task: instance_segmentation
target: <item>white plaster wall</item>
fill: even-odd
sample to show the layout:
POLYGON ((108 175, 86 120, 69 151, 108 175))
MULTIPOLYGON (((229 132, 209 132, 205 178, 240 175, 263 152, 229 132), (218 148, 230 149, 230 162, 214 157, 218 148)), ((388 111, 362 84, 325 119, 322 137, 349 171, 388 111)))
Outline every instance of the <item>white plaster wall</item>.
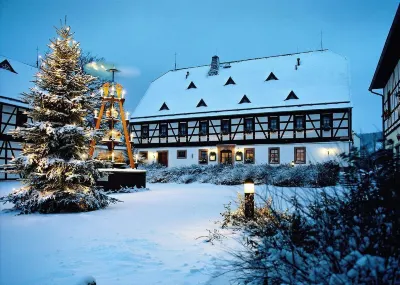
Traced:
MULTIPOLYGON (((338 155, 344 152, 349 153, 350 142, 329 142, 327 143, 310 143, 288 144, 278 144, 250 145, 242 146, 238 145, 235 147, 235 151, 241 151, 243 154, 245 148, 255 148, 255 163, 258 164, 268 163, 268 149, 271 147, 280 147, 280 163, 283 164, 291 163, 294 159, 294 147, 306 147, 306 164, 313 163, 322 162, 330 160, 339 160, 338 155)), ((148 159, 147 163, 157 162, 157 151, 168 151, 168 163, 169 167, 198 164, 199 149, 207 149, 209 153, 213 151, 217 154, 217 160, 214 162, 209 161, 208 164, 217 164, 219 160, 217 147, 203 147, 180 147, 158 148, 139 149, 139 151, 148 151, 148 159), (187 159, 177 159, 177 150, 187 150, 187 159)), ((233 158, 236 156, 233 153, 233 158)))

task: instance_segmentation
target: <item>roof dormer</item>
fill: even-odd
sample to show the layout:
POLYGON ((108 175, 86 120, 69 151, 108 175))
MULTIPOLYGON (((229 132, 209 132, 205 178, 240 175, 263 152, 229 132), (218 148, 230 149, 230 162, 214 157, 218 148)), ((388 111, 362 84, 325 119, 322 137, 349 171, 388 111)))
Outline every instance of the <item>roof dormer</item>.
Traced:
POLYGON ((273 72, 271 72, 265 81, 275 80, 279 80, 278 79, 273 72))
POLYGON ((245 94, 240 101, 239 104, 247 103, 251 103, 251 102, 245 94))
POLYGON ((291 91, 285 100, 285 101, 288 100, 295 99, 299 99, 296 94, 292 91, 291 91))
POLYGON ((207 107, 207 105, 202 98, 197 105, 196 107, 207 107))
POLYGON ((188 89, 197 88, 195 84, 194 84, 192 80, 191 82, 187 88, 188 89))
POLYGON ((227 85, 231 85, 231 84, 235 85, 236 84, 230 76, 229 78, 225 84, 225 87, 227 85))
POLYGON ((168 110, 169 110, 169 109, 165 102, 164 102, 160 109, 159 110, 159 111, 168 110))

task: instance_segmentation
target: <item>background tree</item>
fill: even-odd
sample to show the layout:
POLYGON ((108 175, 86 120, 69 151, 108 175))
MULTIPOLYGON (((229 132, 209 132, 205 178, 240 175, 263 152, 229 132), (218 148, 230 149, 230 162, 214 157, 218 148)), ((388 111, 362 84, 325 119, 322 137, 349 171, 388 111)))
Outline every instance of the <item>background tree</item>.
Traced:
POLYGON ((94 82, 95 78, 84 73, 81 67, 81 52, 79 43, 73 40, 73 35, 67 25, 56 30, 59 38, 52 40, 49 46, 50 50, 46 55, 34 82, 36 86, 23 95, 32 108, 27 113, 33 119, 33 123, 28 123, 26 127, 19 127, 11 133, 16 137, 21 138, 26 142, 20 156, 13 161, 13 173, 20 173, 22 177, 22 182, 25 186, 0 200, 14 203, 15 207, 23 213, 39 212, 44 213, 88 211, 105 207, 116 200, 107 196, 96 188, 95 182, 99 175, 97 168, 100 162, 93 160, 87 160, 88 149, 93 133, 86 127, 85 118, 89 112, 91 113, 96 102, 95 97, 91 95, 90 85, 94 82))

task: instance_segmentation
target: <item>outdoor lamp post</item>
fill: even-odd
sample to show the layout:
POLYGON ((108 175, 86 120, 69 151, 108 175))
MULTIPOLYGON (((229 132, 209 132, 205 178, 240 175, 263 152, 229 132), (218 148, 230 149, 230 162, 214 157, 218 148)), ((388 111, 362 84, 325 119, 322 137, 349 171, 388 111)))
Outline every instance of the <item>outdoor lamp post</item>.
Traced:
POLYGON ((291 161, 291 167, 294 167, 295 165, 294 161, 291 161))
POLYGON ((254 181, 251 179, 249 178, 244 181, 245 206, 245 217, 248 218, 253 218, 254 216, 254 191, 255 193, 254 186, 254 181))

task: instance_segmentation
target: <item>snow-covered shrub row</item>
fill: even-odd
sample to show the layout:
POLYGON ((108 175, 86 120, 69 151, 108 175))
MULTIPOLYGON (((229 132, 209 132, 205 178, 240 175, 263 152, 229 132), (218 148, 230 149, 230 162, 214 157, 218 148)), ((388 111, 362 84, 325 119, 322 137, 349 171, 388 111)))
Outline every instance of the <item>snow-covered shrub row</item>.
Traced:
POLYGON ((225 165, 198 165, 175 167, 168 168, 155 164, 141 166, 147 170, 147 181, 151 183, 181 183, 185 184, 194 182, 209 183, 220 185, 237 185, 242 184, 245 179, 249 178, 253 179, 256 184, 267 184, 279 186, 298 187, 319 187, 332 186, 337 184, 339 175, 339 165, 332 161, 328 162, 292 167, 289 165, 271 166, 267 164, 256 165, 250 164, 237 164, 233 166, 225 165))
POLYGON ((225 266, 226 272, 237 272, 237 284, 323 284, 336 285, 365 284, 400 284, 400 192, 400 164, 392 159, 392 154, 381 152, 376 155, 371 168, 354 171, 364 173, 359 185, 337 188, 314 189, 306 188, 298 189, 292 197, 283 196, 272 187, 268 187, 268 196, 273 198, 265 199, 258 205, 256 205, 254 218, 250 219, 244 217, 244 199, 240 196, 237 209, 232 210, 230 204, 226 205, 221 224, 222 228, 236 234, 243 247, 232 251, 232 259, 225 266), (290 210, 281 206, 287 204, 290 210))

